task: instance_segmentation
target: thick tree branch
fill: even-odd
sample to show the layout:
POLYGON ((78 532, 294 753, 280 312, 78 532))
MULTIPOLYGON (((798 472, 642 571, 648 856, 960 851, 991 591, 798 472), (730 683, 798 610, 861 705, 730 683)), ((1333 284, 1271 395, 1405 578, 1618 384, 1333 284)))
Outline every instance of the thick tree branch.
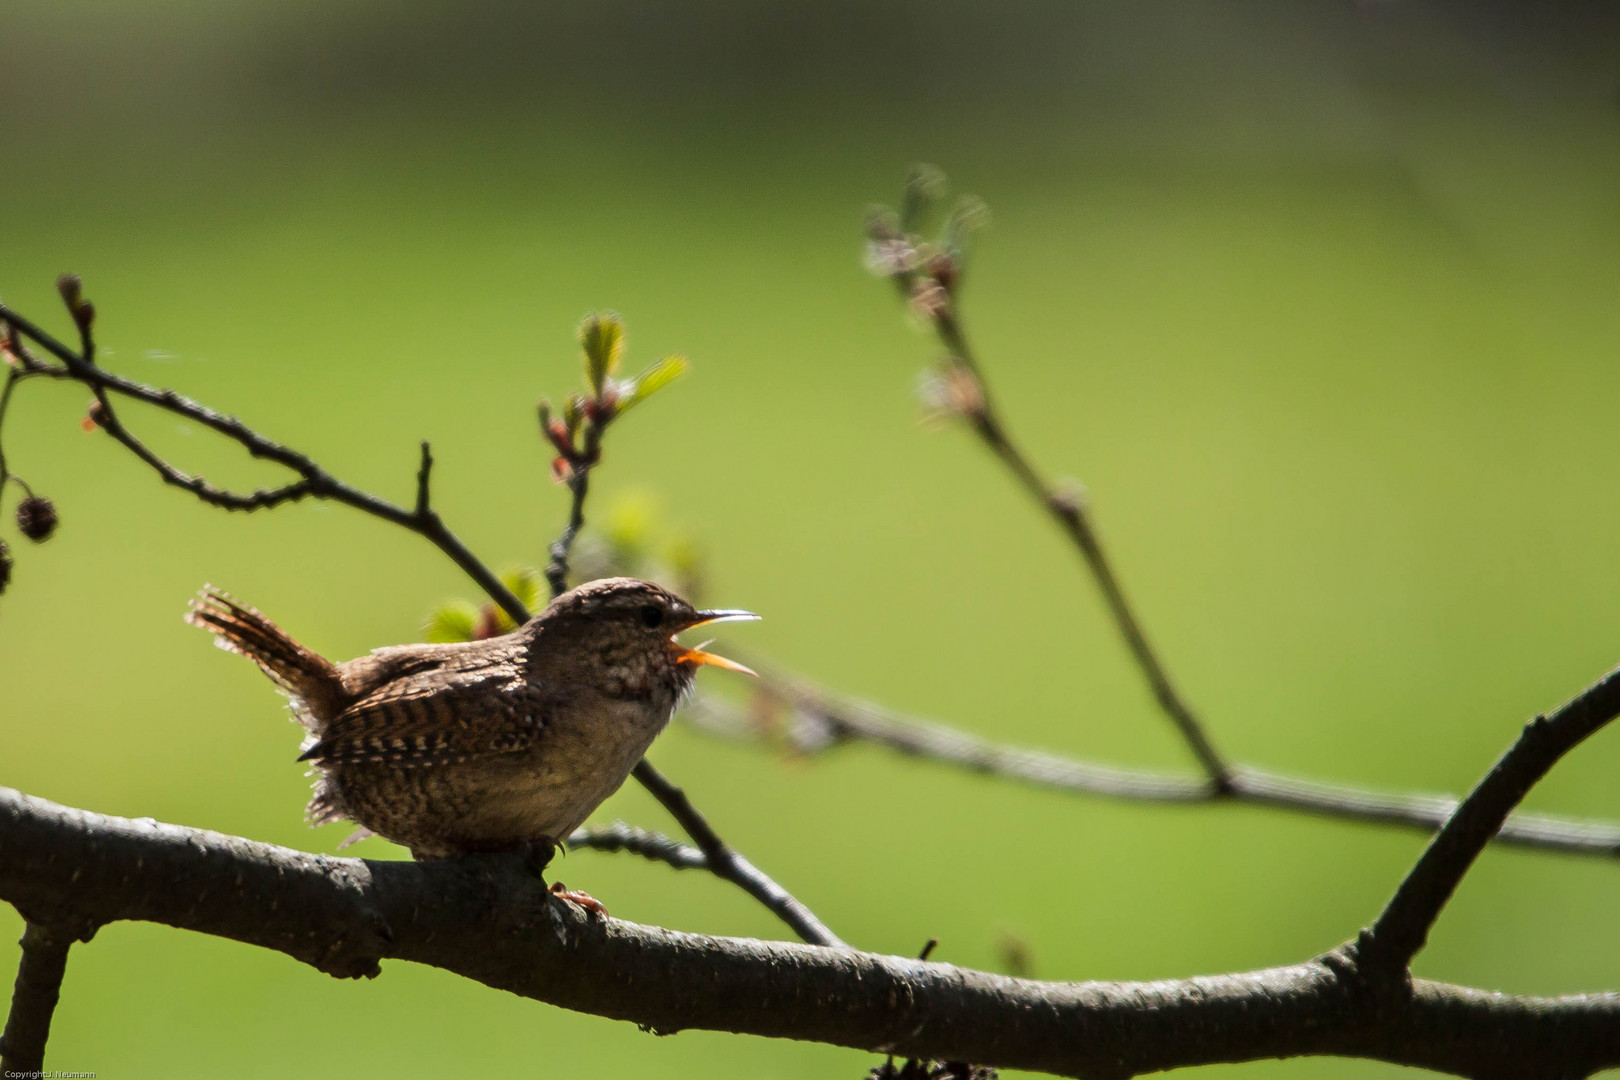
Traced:
POLYGON ((0 1042, 0 1072, 7 1076, 41 1070, 53 1012, 58 1002, 69 949, 73 940, 72 935, 29 920, 20 941, 22 955, 15 982, 11 1007, 0 1042))
POLYGON ((1620 714, 1620 669, 1616 669, 1548 716, 1537 716, 1466 798, 1429 845, 1395 893, 1362 943, 1364 956, 1393 971, 1404 971, 1421 948, 1438 916, 1477 857, 1513 809, 1565 754, 1620 714))
MULTIPOLYGON (((791 752, 812 757, 850 743, 864 742, 887 747, 905 756, 1067 793, 1133 801, 1179 804, 1245 803, 1339 820, 1406 827, 1432 833, 1442 826, 1458 805, 1450 796, 1398 794, 1286 776, 1242 765, 1230 765, 1229 787, 1223 794, 1204 778, 1078 761, 1047 752, 1003 745, 932 721, 904 717, 874 705, 839 699, 797 678, 784 676, 753 656, 746 661, 760 673, 766 723, 714 694, 701 694, 689 703, 682 715, 698 729, 732 739, 784 738, 791 752)), ((1511 813, 1493 839, 1505 845, 1604 858, 1620 858, 1620 824, 1611 821, 1571 819, 1539 814, 1511 813)))
POLYGON ((1143 983, 1054 983, 1016 979, 913 959, 752 940, 685 934, 590 916, 547 893, 515 857, 474 857, 425 863, 375 862, 315 856, 200 830, 101 816, 0 789, 0 897, 26 907, 68 904, 91 924, 138 918, 272 948, 338 976, 373 975, 384 958, 430 964, 516 994, 666 1032, 695 1028, 817 1041, 861 1049, 1113 1080, 1177 1066, 1309 1054, 1362 1056, 1476 1077, 1580 1077, 1620 1062, 1620 994, 1517 998, 1421 980, 1399 1001, 1375 996, 1347 963, 1348 951, 1304 964, 1225 976, 1143 983))

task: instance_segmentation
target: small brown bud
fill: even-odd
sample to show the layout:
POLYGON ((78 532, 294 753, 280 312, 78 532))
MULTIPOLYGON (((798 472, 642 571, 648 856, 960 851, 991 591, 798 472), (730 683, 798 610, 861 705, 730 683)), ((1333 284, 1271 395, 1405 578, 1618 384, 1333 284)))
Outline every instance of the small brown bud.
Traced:
POLYGON ((88 336, 95 314, 94 305, 83 298, 81 279, 75 274, 68 273, 59 276, 57 283, 58 290, 81 335, 88 336))
POLYGON ((81 293, 82 285, 80 277, 76 274, 64 273, 59 276, 56 283, 59 293, 70 312, 76 311, 81 301, 81 293))
POLYGON ((16 521, 18 529, 25 537, 37 543, 47 540, 54 532, 58 522, 58 515, 51 500, 42 496, 30 495, 19 503, 16 509, 16 521))
POLYGON ((1034 968, 1031 948, 1027 940, 1019 934, 1009 930, 1004 930, 997 935, 994 946, 1002 971, 1016 978, 1032 978, 1034 968))
POLYGON ((564 421, 554 419, 543 429, 546 436, 558 453, 565 458, 572 458, 575 453, 571 434, 564 421))
POLYGON ((87 413, 81 422, 82 430, 89 432, 105 426, 105 410, 99 401, 92 401, 88 407, 87 413))
POLYGON ((499 614, 493 604, 486 604, 480 610, 479 620, 474 630, 473 640, 484 640, 497 636, 500 632, 500 623, 499 614))
POLYGON ((932 257, 927 264, 927 273, 938 285, 948 293, 953 292, 961 277, 961 265, 959 259, 948 252, 940 252, 932 257))
POLYGON ((1079 517, 1087 507, 1087 493, 1085 487, 1077 481, 1071 479, 1062 481, 1051 489, 1047 496, 1048 503, 1052 510, 1071 520, 1079 517))
POLYGON ((918 387, 918 395, 925 407, 925 419, 930 420, 957 417, 973 420, 982 417, 985 409, 985 400, 983 388, 970 369, 948 357, 941 367, 926 374, 918 387))
POLYGON ((917 277, 912 284, 910 298, 911 308, 919 317, 931 322, 936 320, 948 312, 950 302, 949 293, 933 277, 917 277))
POLYGON ((882 241, 902 238, 902 232, 898 215, 888 208, 881 206, 872 206, 867 211, 864 231, 867 238, 873 241, 882 241))
POLYGON ((8 545, 0 539, 0 593, 4 593, 10 581, 13 563, 8 545))

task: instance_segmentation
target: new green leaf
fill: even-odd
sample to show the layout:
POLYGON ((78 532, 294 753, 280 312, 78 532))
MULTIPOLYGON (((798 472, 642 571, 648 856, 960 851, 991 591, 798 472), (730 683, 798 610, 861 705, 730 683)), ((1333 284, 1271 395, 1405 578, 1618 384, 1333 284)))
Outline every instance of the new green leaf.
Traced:
POLYGON ((586 357, 586 373, 588 382, 594 394, 600 395, 607 379, 617 368, 621 360, 624 344, 624 327, 622 319, 613 312, 590 314, 581 324, 578 332, 579 340, 586 357))
POLYGON ((424 628, 427 641, 434 643, 472 642, 476 637, 479 612, 472 604, 460 600, 444 604, 430 616, 424 628))
POLYGON ((621 413, 642 401, 685 374, 691 365, 685 356, 673 355, 659 360, 631 382, 625 389, 620 399, 619 409, 621 413))

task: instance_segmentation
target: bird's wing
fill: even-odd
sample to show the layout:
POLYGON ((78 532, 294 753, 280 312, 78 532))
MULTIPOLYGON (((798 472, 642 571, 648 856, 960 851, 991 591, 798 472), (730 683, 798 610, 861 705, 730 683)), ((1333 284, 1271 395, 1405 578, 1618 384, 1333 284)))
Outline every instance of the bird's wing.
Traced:
POLYGON ((446 765, 482 756, 516 752, 531 744, 545 724, 543 693, 525 679, 519 658, 511 656, 468 657, 422 666, 408 665, 397 677, 383 682, 327 723, 318 740, 298 758, 322 765, 382 762, 405 766, 446 765))

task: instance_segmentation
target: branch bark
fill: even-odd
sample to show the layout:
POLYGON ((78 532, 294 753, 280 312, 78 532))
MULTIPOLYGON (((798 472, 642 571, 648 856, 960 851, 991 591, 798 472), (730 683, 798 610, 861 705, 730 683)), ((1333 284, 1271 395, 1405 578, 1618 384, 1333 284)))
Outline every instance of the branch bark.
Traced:
POLYGON ((1620 710, 1620 669, 1616 669, 1548 716, 1536 716, 1447 821, 1399 887, 1363 940, 1363 954, 1391 971, 1404 971, 1426 942, 1430 929, 1481 851, 1501 827, 1508 814, 1566 753, 1611 721, 1620 710))
POLYGON ((59 997, 72 936, 60 930, 29 920, 20 942, 22 956, 15 982, 11 1007, 0 1042, 0 1072, 7 1076, 41 1071, 51 1022, 59 997))
POLYGON ((691 1028, 810 1040, 858 1049, 1112 1080, 1180 1066, 1307 1054, 1353 1055, 1478 1077, 1580 1077, 1620 1062, 1620 994, 1514 998, 1420 979, 1400 1001, 1379 998, 1357 976, 1347 950, 1298 965, 1232 975, 1145 983, 1039 983, 913 959, 791 944, 687 934, 591 916, 549 894, 516 857, 496 856, 419 863, 366 861, 317 856, 200 830, 99 815, 0 789, 0 897, 24 907, 68 904, 88 924, 136 918, 270 948, 339 976, 376 975, 384 958, 430 964, 518 995, 668 1033, 691 1028))

